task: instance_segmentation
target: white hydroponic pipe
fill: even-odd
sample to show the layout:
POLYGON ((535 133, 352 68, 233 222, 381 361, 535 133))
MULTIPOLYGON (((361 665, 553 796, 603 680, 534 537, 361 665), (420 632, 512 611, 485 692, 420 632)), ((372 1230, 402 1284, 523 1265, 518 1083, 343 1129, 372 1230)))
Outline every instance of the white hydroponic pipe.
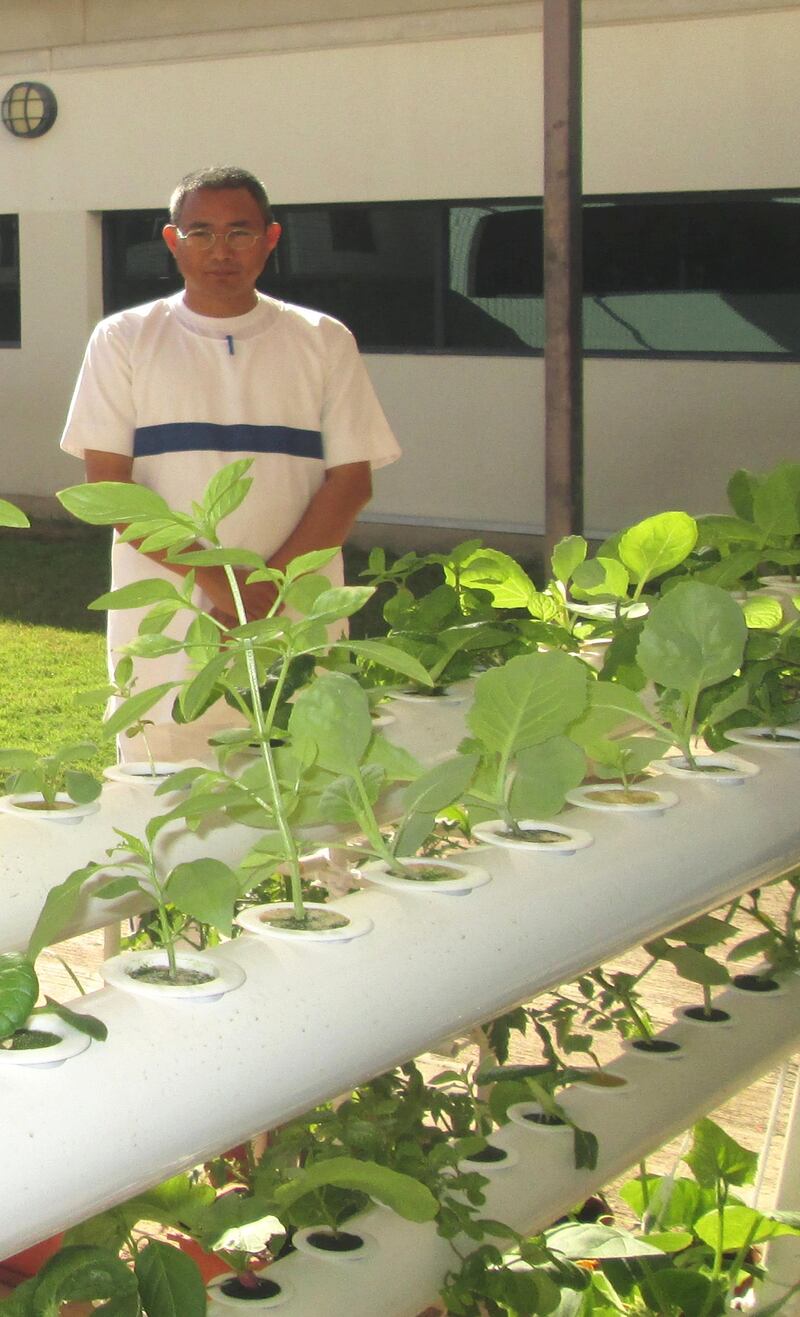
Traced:
POLYGON ((344 897, 339 904, 375 923, 367 936, 334 945, 241 938, 216 952, 245 969, 245 985, 211 1004, 158 1003, 106 988, 78 1005, 107 1021, 110 1039, 53 1071, 8 1070, 0 1094, 0 1127, 13 1132, 4 1155, 0 1256, 4 1256, 287 1119, 392 1067, 626 950, 800 862, 800 834, 794 807, 800 770, 796 752, 747 751, 763 772, 742 786, 675 782, 681 803, 661 816, 613 818, 580 814, 595 844, 572 855, 539 854, 533 859, 478 847, 466 862, 487 868, 494 881, 460 897, 418 887, 406 893, 373 888, 344 897))
MULTIPOLYGON (((176 804, 176 796, 155 796, 147 785, 111 782, 103 788, 98 811, 75 822, 0 813, 0 952, 24 950, 49 889, 90 861, 103 862, 108 849, 121 842, 115 828, 143 837, 146 823, 153 815, 165 813, 176 804)), ((159 836, 156 850, 165 870, 179 863, 208 856, 235 865, 261 836, 260 831, 216 816, 192 833, 178 822, 168 826, 159 836)), ((434 700, 422 705, 394 702, 396 720, 386 732, 392 739, 425 762, 449 747, 453 752, 464 733, 464 703, 434 700)), ((145 901, 132 896, 109 902, 92 897, 92 890, 103 881, 101 874, 83 890, 78 910, 62 934, 65 938, 106 926, 145 908, 145 901)), ((339 835, 334 828, 307 829, 308 837, 321 841, 339 835)), ((208 747, 199 742, 194 748, 198 759, 208 758, 208 747)))
MULTIPOLYGON (((680 1060, 624 1055, 610 1062, 608 1068, 628 1081, 625 1088, 601 1089, 578 1086, 564 1091, 563 1104, 572 1118, 599 1137, 599 1157, 594 1170, 575 1169, 570 1129, 525 1129, 510 1123, 492 1134, 492 1142, 517 1154, 516 1165, 489 1175, 482 1215, 510 1224, 521 1233, 536 1233, 582 1203, 589 1194, 616 1178, 779 1062, 800 1041, 800 978, 793 976, 780 996, 727 991, 716 1001, 731 1013, 731 1026, 678 1023, 661 1034, 682 1044, 680 1060)), ((417 1225, 380 1208, 358 1217, 358 1224, 379 1242, 377 1253, 349 1263, 293 1254, 269 1267, 269 1278, 287 1287, 289 1297, 278 1311, 286 1317, 414 1317, 435 1299, 449 1270, 458 1270, 458 1257, 432 1224, 417 1225)), ((224 1317, 231 1310, 211 1301, 208 1317, 224 1317)), ((787 1283, 800 1279, 800 1265, 795 1251, 787 1283)), ((456 1241, 463 1256, 477 1245, 465 1238, 456 1241)))

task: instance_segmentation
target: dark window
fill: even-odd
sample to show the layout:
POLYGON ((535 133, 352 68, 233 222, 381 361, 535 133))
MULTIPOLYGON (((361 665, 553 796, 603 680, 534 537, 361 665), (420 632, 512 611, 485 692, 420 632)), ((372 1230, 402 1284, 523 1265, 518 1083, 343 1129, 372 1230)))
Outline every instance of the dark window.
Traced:
MULTIPOLYGON (((275 207, 284 234, 259 286, 274 296, 332 314, 349 325, 365 351, 537 354, 544 348, 541 197, 494 200, 399 202, 275 207)), ((800 360, 800 191, 588 197, 584 201, 584 342, 587 355, 800 360)), ((106 305, 108 311, 168 293, 181 285, 160 235, 166 212, 112 212, 106 216, 106 305)))
POLYGON ((0 348, 20 347, 21 343, 21 323, 18 216, 7 214, 0 216, 0 348))
POLYGON ((162 228, 169 218, 167 210, 140 210, 134 211, 106 212, 103 218, 104 308, 106 314, 151 301, 177 291, 183 286, 176 266, 161 236, 162 228))

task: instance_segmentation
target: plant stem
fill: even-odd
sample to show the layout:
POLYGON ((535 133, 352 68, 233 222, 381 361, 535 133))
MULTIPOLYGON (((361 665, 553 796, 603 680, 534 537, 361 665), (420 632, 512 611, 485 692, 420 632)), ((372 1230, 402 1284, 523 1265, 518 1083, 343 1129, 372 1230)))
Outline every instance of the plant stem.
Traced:
MULTIPOLYGON (((261 702, 253 641, 249 637, 244 640, 245 660, 254 718, 259 737, 262 755, 267 775, 273 814, 277 823, 288 865, 294 917, 304 923, 306 916, 302 894, 301 875, 298 850, 286 815, 276 767, 269 740, 269 725, 265 720, 261 702)), ((232 568, 226 564, 224 568, 240 625, 246 625, 247 617, 237 579, 232 568)), ((288 660, 284 660, 284 680, 288 660)), ((275 696, 269 712, 274 712, 275 696)), ((279 678, 276 695, 281 683, 279 678)))

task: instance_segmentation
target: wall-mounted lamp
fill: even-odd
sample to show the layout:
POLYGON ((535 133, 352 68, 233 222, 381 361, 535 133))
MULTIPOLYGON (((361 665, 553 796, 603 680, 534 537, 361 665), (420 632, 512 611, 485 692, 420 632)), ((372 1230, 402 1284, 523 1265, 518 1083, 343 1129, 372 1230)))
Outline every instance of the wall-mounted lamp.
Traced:
POLYGON ((16 82, 5 94, 0 105, 0 113, 4 125, 13 135, 23 138, 33 138, 42 136, 51 128, 57 116, 57 102, 53 91, 41 82, 16 82))

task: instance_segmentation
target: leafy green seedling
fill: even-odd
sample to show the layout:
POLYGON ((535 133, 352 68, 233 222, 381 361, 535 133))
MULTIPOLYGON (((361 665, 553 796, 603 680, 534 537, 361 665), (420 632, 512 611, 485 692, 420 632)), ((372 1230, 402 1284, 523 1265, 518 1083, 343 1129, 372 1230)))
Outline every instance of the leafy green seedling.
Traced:
MULTIPOLYGON (((658 709, 690 766, 696 766, 691 740, 700 732, 697 717, 698 705, 702 692, 723 682, 741 668, 747 635, 747 626, 740 606, 722 588, 688 580, 679 584, 656 603, 643 627, 636 658, 646 677, 659 686, 658 709)), ((704 715, 712 723, 720 711, 713 706, 704 715)))
POLYGON ((566 734, 586 710, 590 680, 587 668, 579 660, 557 651, 516 656, 501 668, 489 670, 477 678, 474 702, 466 718, 471 735, 462 744, 461 751, 473 758, 477 755, 478 768, 466 798, 473 818, 501 817, 512 836, 525 838, 519 822, 526 818, 550 818, 563 807, 567 791, 582 780, 586 768, 584 755, 566 734))
POLYGON ((342 673, 327 673, 300 692, 293 707, 288 729, 294 754, 310 766, 305 788, 312 793, 311 816, 327 822, 356 823, 364 835, 365 843, 355 848, 385 863, 391 872, 409 876, 400 859, 414 855, 431 833, 437 816, 462 795, 475 768, 475 758, 453 757, 423 773, 418 762, 374 731, 367 695, 356 680, 342 673), (381 797, 389 787, 402 782, 408 783, 398 801, 399 819, 390 842, 384 837, 377 811, 381 797))
POLYGON ((719 945, 737 934, 736 926, 728 920, 709 915, 702 915, 670 931, 661 937, 645 944, 645 949, 653 958, 671 963, 682 978, 701 987, 703 994, 702 1016, 706 1019, 715 1018, 711 994, 712 987, 725 986, 731 979, 725 965, 707 954, 708 948, 719 945))
MULTIPOLYGON (((71 766, 91 758, 97 751, 97 746, 89 741, 59 747, 53 754, 41 756, 28 749, 0 749, 0 771, 10 772, 5 785, 9 794, 33 794, 39 797, 44 807, 51 810, 58 807, 57 795, 62 791, 76 804, 92 803, 100 794, 103 785, 91 774, 71 766)), ((36 808, 36 801, 28 807, 36 808)))
POLYGON ((87 1014, 81 1014, 47 997, 45 1006, 36 1007, 39 991, 39 982, 34 963, 41 951, 59 938, 69 926, 77 905, 81 886, 90 872, 82 868, 63 883, 49 891, 24 953, 5 953, 0 956, 0 1047, 25 1047, 39 1045, 47 1035, 27 1030, 26 1026, 31 1017, 41 1013, 54 1014, 79 1031, 102 1042, 107 1036, 106 1026, 98 1019, 87 1014))
POLYGON ((72 873, 49 893, 48 899, 64 920, 69 920, 77 905, 82 887, 100 873, 109 880, 94 885, 93 895, 102 899, 115 899, 139 892, 144 899, 143 904, 155 910, 161 939, 168 961, 165 977, 172 983, 182 981, 183 973, 176 961, 176 943, 185 933, 186 925, 193 920, 208 924, 227 936, 231 935, 234 900, 240 895, 240 882, 235 872, 222 862, 211 858, 204 858, 176 865, 163 877, 156 851, 156 841, 160 832, 171 820, 171 814, 153 817, 146 826, 144 840, 115 828, 121 842, 107 851, 108 859, 103 862, 93 862, 72 873), (184 922, 170 920, 169 907, 175 907, 184 918, 184 922))

